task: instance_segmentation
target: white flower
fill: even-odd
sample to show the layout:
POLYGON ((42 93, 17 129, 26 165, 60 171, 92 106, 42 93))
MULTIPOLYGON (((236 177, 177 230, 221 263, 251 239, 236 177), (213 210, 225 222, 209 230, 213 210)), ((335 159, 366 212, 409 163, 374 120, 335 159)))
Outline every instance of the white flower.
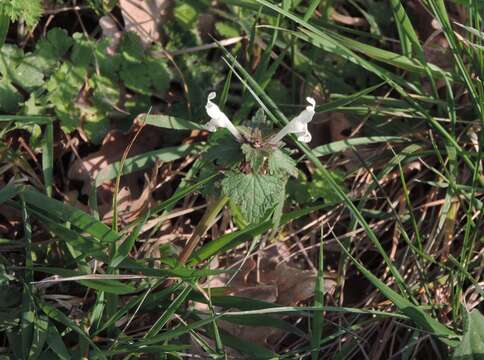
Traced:
POLYGON ((215 132, 217 128, 224 128, 228 129, 231 133, 240 143, 243 139, 239 132, 224 113, 220 109, 216 104, 210 101, 216 97, 216 92, 211 92, 208 96, 207 100, 206 109, 207 114, 212 118, 205 126, 207 130, 211 132, 215 132))
POLYGON ((269 140, 269 143, 275 145, 279 143, 282 139, 282 138, 288 134, 293 133, 296 135, 298 140, 305 143, 309 143, 312 139, 311 135, 308 130, 308 124, 312 119, 315 113, 315 107, 316 103, 314 99, 308 96, 306 99, 310 105, 305 108, 298 116, 291 120, 288 124, 269 140))

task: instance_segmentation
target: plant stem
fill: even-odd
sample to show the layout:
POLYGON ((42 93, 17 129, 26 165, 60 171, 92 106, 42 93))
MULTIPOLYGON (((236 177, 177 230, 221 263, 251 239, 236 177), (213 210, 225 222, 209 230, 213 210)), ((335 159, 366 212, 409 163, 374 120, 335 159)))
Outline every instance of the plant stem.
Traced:
POLYGON ((212 225, 215 219, 219 213, 223 208, 228 201, 228 197, 223 195, 213 201, 210 201, 208 206, 205 211, 204 215, 196 227, 194 232, 190 238, 187 244, 179 256, 179 262, 183 264, 188 260, 202 237, 208 230, 212 225))

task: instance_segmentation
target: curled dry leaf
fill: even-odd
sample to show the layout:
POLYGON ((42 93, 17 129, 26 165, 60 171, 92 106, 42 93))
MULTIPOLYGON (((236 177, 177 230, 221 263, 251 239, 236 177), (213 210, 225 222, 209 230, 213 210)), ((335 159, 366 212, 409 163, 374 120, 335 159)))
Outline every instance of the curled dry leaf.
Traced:
MULTIPOLYGON (((139 198, 132 194, 129 187, 123 187, 118 194, 117 203, 117 215, 121 221, 123 223, 127 224, 137 219, 147 208, 151 206, 154 201, 152 195, 156 182, 156 174, 154 174, 151 181, 148 180, 139 198)), ((102 211, 103 215, 103 222, 111 223, 113 219, 113 210, 109 203, 107 207, 107 211, 102 211)))

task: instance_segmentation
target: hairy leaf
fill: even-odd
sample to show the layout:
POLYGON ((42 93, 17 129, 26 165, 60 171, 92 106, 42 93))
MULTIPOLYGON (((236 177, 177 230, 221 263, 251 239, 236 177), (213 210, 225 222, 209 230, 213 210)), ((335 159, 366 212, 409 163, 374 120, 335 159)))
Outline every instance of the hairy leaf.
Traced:
POLYGON ((285 175, 287 174, 294 177, 298 177, 298 170, 296 166, 296 162, 289 156, 283 151, 279 149, 275 149, 272 153, 268 160, 269 172, 272 175, 285 175))
POLYGON ((249 223, 254 223, 262 220, 267 213, 277 205, 278 195, 285 190, 285 182, 275 176, 254 174, 232 173, 228 173, 222 182, 222 187, 224 194, 228 196, 240 209, 242 213, 249 223))

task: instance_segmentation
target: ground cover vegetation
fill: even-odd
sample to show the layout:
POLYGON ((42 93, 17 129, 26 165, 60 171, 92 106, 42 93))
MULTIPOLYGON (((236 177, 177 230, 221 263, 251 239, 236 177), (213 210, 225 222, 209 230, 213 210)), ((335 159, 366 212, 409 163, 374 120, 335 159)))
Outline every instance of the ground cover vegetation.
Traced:
POLYGON ((0 323, 0 359, 454 359, 484 359, 483 276, 484 202, 484 61, 483 2, 478 0, 223 0, 5 0, 0 2, 0 323))

